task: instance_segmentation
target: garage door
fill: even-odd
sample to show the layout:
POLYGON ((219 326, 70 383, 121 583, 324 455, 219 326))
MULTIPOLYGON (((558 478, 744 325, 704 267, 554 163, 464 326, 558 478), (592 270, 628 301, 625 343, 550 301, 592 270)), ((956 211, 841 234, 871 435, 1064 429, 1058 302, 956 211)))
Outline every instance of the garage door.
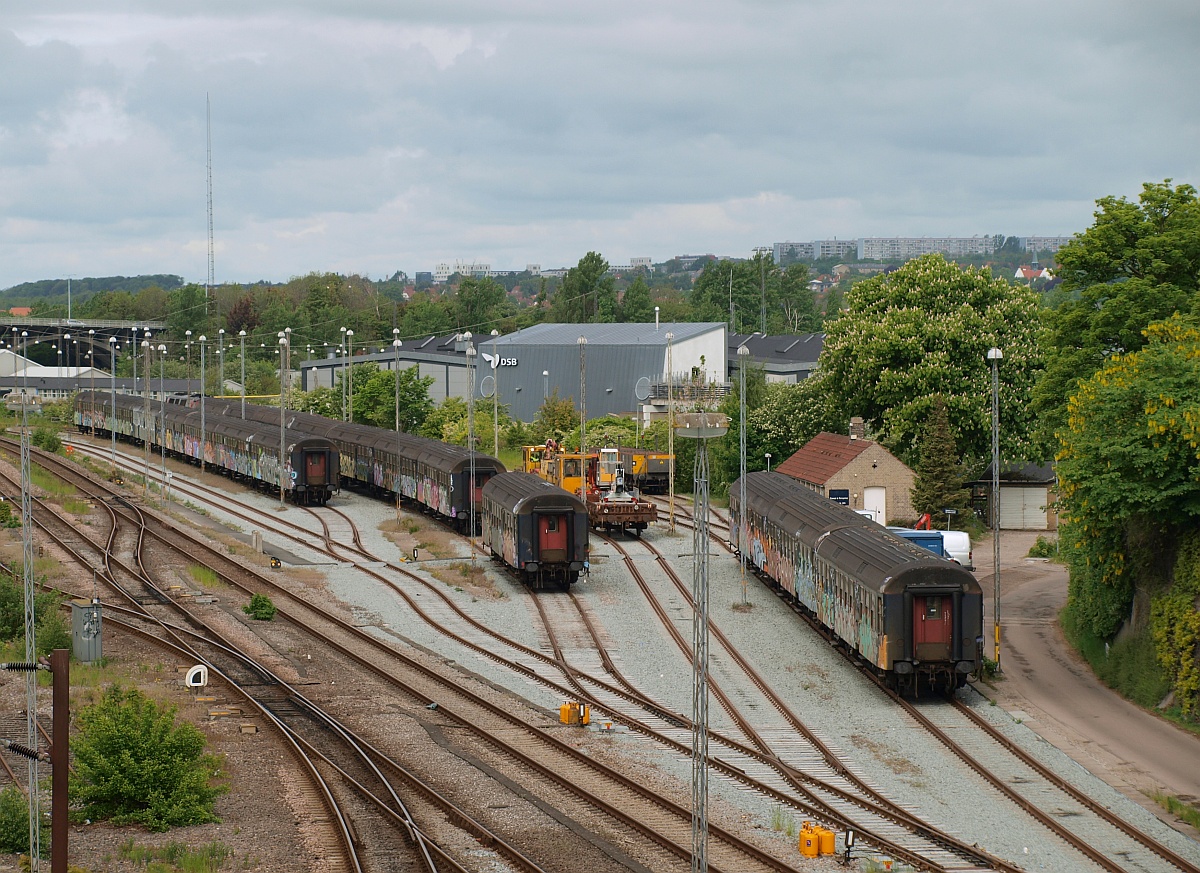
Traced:
POLYGON ((1048 501, 1047 487, 1043 486, 1001 486, 1000 525, 1001 529, 1045 530, 1048 528, 1046 508, 1048 501))

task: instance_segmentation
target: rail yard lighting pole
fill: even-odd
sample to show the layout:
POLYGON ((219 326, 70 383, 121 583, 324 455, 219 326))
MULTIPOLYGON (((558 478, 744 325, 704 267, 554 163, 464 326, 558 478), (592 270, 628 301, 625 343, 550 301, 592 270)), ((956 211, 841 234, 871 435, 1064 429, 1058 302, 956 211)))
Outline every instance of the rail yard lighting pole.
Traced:
POLYGON ((149 340, 143 340, 142 345, 144 356, 144 378, 143 403, 144 415, 142 426, 144 449, 144 465, 143 498, 148 498, 151 436, 156 428, 151 428, 150 397, 150 370, 151 362, 150 358, 153 347, 149 340))
POLYGON ((95 359, 94 355, 95 343, 95 329, 90 329, 89 334, 88 356, 91 381, 92 411, 92 434, 94 440, 95 434, 95 359))
POLYGON ((1000 501, 999 478, 999 418, 998 365, 1003 356, 1002 350, 993 346, 986 354, 991 366, 992 397, 992 496, 990 501, 993 542, 993 558, 994 562, 993 577, 994 654, 995 670, 1001 673, 1000 643, 1001 639, 1000 604, 1000 501))
POLYGON ((499 390, 498 377, 500 371, 497 342, 499 334, 498 330, 492 330, 494 359, 492 364, 493 374, 493 415, 494 437, 494 456, 498 458, 499 454, 499 434, 498 401, 499 390))
POLYGON ((347 327, 341 327, 341 342, 339 350, 342 356, 342 378, 341 382, 342 418, 344 422, 346 419, 346 390, 347 386, 346 357, 346 339, 347 327))
POLYGON ((240 373, 241 413, 241 419, 245 421, 246 391, 245 362, 245 343, 246 331, 243 329, 239 331, 240 350, 239 354, 241 371, 240 373))
POLYGON ((399 402, 400 388, 400 351, 402 344, 398 336, 399 332, 399 328, 393 328, 394 372, 395 404, 395 429, 398 436, 400 429, 400 406, 399 402))
POLYGON ((766 468, 766 472, 770 472, 770 465, 772 454, 768 452, 769 453, 765 453, 766 468))
POLYGON ((186 366, 187 372, 187 386, 188 402, 190 403, 192 373, 191 366, 190 352, 192 332, 191 330, 185 330, 185 340, 187 364, 186 366))
POLYGON ((746 576, 746 558, 745 549, 747 528, 744 522, 746 507, 747 468, 746 463, 747 452, 746 425, 746 361, 750 353, 748 348, 743 343, 737 350, 740 380, 739 393, 739 448, 740 452, 739 467, 739 504, 738 549, 741 574, 742 600, 743 604, 748 604, 748 590, 746 576))
POLYGON ((347 376, 347 421, 353 422, 353 340, 354 332, 352 329, 347 331, 347 349, 348 353, 347 376))
POLYGON ((674 435, 673 385, 672 362, 672 343, 674 336, 673 332, 667 332, 665 336, 666 342, 668 422, 669 506, 669 526, 672 536, 675 532, 675 468, 674 435))
POLYGON ((475 360, 477 354, 473 344, 468 341, 466 353, 468 376, 468 437, 469 459, 468 500, 469 510, 469 535, 471 543, 471 559, 473 567, 475 563, 475 461, 474 438, 474 421, 473 414, 474 406, 475 360))
POLYGON ((166 458, 166 426, 165 413, 166 409, 165 392, 165 361, 167 349, 166 344, 160 344, 158 348, 160 359, 160 394, 161 446, 162 476, 161 487, 165 493, 167 479, 166 458))
POLYGON ((543 401, 545 402, 548 398, 548 378, 549 374, 548 370, 543 370, 543 401))
POLYGON ((280 331, 278 342, 279 346, 280 376, 279 401, 280 411, 280 441, 279 466, 280 509, 285 510, 286 461, 285 450, 286 380, 286 359, 289 346, 289 337, 280 331))
POLYGON ((697 440, 694 468, 695 488, 693 550, 693 675, 692 752, 692 873, 708 873, 707 853, 708 820, 707 811, 708 781, 708 698, 709 630, 708 536, 709 484, 708 440, 727 434, 729 417, 721 414, 702 412, 681 414, 678 418, 679 436, 697 440))
POLYGON ((205 404, 206 392, 205 379, 206 375, 205 364, 205 351, 206 335, 199 335, 200 353, 200 410, 201 414, 200 423, 200 442, 198 448, 199 464, 202 475, 205 469, 205 457, 204 453, 206 432, 205 423, 205 404))
POLYGON ((131 356, 132 362, 132 377, 133 378, 132 391, 133 395, 137 393, 137 352, 138 328, 134 325, 133 332, 133 337, 131 345, 132 352, 131 356))
POLYGON ((109 422, 111 445, 111 464, 114 474, 116 470, 116 440, 115 436, 116 426, 116 411, 115 407, 116 387, 115 377, 117 340, 115 336, 109 336, 110 356, 111 417, 109 422))
POLYGON ((581 458, 580 473, 581 477, 580 494, 581 499, 586 507, 587 503, 586 492, 587 453, 586 444, 586 351, 587 341, 584 336, 579 336, 578 341, 580 356, 580 389, 581 427, 580 450, 581 458))
MULTIPOLYGON (((394 365, 395 389, 395 426, 397 446, 397 465, 393 473, 394 479, 392 485, 395 496, 395 503, 397 519, 399 519, 401 503, 399 459, 402 453, 400 442, 400 350, 403 342, 399 339, 399 329, 394 327, 393 332, 394 365)), ((317 368, 313 367, 314 380, 317 368)))

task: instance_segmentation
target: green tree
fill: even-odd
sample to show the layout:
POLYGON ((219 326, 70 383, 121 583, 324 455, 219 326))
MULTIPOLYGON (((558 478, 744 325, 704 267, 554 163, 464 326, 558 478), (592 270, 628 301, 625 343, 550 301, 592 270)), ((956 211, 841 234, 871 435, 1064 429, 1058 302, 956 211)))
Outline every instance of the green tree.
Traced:
POLYGON ((492 278, 467 277, 463 279, 455 293, 452 308, 456 326, 460 330, 481 331, 489 327, 498 317, 500 308, 506 299, 505 288, 492 278))
POLYGON ((782 273, 780 283, 780 306, 785 322, 784 331, 791 334, 810 333, 820 330, 822 321, 816 302, 815 295, 809 285, 809 272, 806 265, 799 263, 788 266, 782 273))
POLYGON ((962 517, 970 507, 970 490, 965 487, 966 471, 959 460, 944 401, 938 396, 933 402, 923 436, 919 445, 919 459, 911 495, 912 504, 917 513, 929 513, 936 526, 948 526, 949 518, 943 510, 950 509, 962 517))
POLYGON ((842 419, 840 411, 830 404, 830 399, 816 378, 809 378, 795 384, 771 383, 766 386, 766 397, 761 405, 748 412, 747 463, 748 472, 765 469, 765 453, 770 452, 776 466, 791 455, 820 432, 827 431, 839 433, 844 432, 848 422, 842 419))
POLYGON ((1145 184, 1137 203, 1108 196, 1097 201, 1094 225, 1058 252, 1061 286, 1056 298, 1059 304, 1048 316, 1047 366, 1033 393, 1032 408, 1039 421, 1037 444, 1043 459, 1051 457, 1058 446, 1054 435, 1066 427, 1067 402, 1079 383, 1100 369, 1108 357, 1136 351, 1146 343, 1142 332, 1149 324, 1177 313, 1200 314, 1200 205, 1195 187, 1183 184, 1173 187, 1169 181, 1145 184))
POLYGON ((535 415, 532 431, 539 444, 550 438, 560 440, 573 431, 577 432, 579 427, 579 413, 574 403, 573 397, 561 398, 556 387, 549 397, 545 399, 535 415))
POLYGON ((1128 615, 1138 579, 1149 588, 1166 574, 1159 567, 1172 560, 1183 531, 1195 529, 1200 510, 1200 331, 1178 316, 1147 328, 1145 346, 1136 353, 1112 356, 1100 370, 1079 384, 1070 402, 1057 465, 1060 493, 1060 550, 1070 569, 1069 605, 1087 628, 1100 638, 1111 638, 1128 615))
POLYGON ((553 300, 551 320, 563 323, 614 322, 616 313, 616 295, 614 279, 609 273, 609 264, 598 252, 588 252, 577 264, 569 270, 553 300))
POLYGON ((215 782, 221 775, 219 758, 205 753, 205 737, 191 723, 176 724, 176 708, 155 703, 136 689, 125 689, 118 685, 107 688, 99 702, 81 709, 77 716, 79 732, 71 741, 75 769, 70 778, 71 797, 81 816, 96 820, 111 820, 115 825, 138 824, 152 831, 164 831, 172 827, 218 821, 214 809, 216 798, 229 788, 215 782))
POLYGON ((639 273, 625 291, 620 308, 620 321, 629 323, 648 323, 653 319, 654 311, 649 288, 643 275, 639 273))
POLYGON ((420 431, 421 435, 459 445, 466 445, 468 406, 464 399, 453 396, 447 398, 435 407, 426 417, 420 431))
POLYGON ((990 370, 986 355, 989 347, 999 347, 1005 355, 1001 366, 1002 450, 1006 458, 1028 459, 1033 421, 1028 408, 1028 395, 1041 366, 1038 299, 1032 291, 992 277, 988 269, 960 268, 938 255, 927 255, 908 262, 898 270, 857 282, 847 296, 847 309, 826 324, 826 337, 815 379, 845 420, 860 414, 885 445, 912 467, 917 461, 916 442, 929 415, 933 398, 940 395, 946 404, 955 441, 967 459, 977 464, 990 455, 990 370))
POLYGON ((399 384, 400 429, 407 433, 416 433, 435 406, 428 392, 434 381, 433 376, 421 377, 417 366, 400 369, 398 378, 394 370, 381 370, 376 364, 356 365, 354 376, 354 408, 356 421, 388 429, 394 428, 396 424, 397 380, 399 384))

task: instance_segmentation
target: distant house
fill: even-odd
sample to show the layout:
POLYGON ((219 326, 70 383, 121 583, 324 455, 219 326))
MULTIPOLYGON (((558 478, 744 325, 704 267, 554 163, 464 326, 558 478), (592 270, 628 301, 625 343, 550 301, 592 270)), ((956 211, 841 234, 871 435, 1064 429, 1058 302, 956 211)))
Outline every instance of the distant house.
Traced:
POLYGON ((1039 266, 1035 264, 1031 266, 1022 266, 1018 268, 1014 275, 1014 279, 1020 281, 1031 282, 1037 280, 1043 280, 1048 281, 1053 279, 1054 277, 1050 270, 1039 266))
POLYGON ((32 311, 31 307, 12 307, 8 312, 11 316, 18 317, 29 317, 32 311))
POLYGON ((879 444, 862 438, 861 419, 854 419, 849 436, 824 432, 820 433, 780 465, 777 470, 834 501, 868 514, 882 525, 896 521, 911 522, 917 517, 910 498, 915 476, 913 471, 879 444))

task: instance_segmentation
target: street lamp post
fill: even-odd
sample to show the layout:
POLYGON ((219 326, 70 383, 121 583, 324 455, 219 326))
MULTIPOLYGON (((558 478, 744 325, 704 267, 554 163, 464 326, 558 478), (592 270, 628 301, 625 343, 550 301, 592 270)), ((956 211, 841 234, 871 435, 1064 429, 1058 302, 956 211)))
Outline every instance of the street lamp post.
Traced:
POLYGON ((111 404, 110 436, 111 442, 111 464, 114 474, 116 470, 116 450, 115 446, 116 414, 115 404, 116 388, 115 378, 117 338, 111 335, 109 339, 110 351, 110 370, 111 404))
POLYGON ((543 389, 543 397, 544 403, 548 398, 548 378, 549 374, 548 370, 543 370, 543 380, 544 384, 543 389))
POLYGON ((240 360, 241 370, 240 374, 241 412, 241 418, 245 421, 246 391, 245 364, 245 343, 246 331, 243 329, 239 331, 240 349, 240 360))
POLYGON ((581 456, 580 473, 581 477, 580 496, 586 508, 587 502, 586 490, 587 466, 586 429, 586 351, 587 341, 584 336, 579 336, 578 341, 580 356, 580 387, 581 427, 580 452, 581 456))
POLYGON ((347 397, 347 421, 352 422, 353 418, 353 340, 354 332, 351 328, 346 334, 347 340, 348 363, 347 366, 347 383, 346 387, 347 397))
POLYGON ((748 603, 748 592, 746 576, 746 541, 747 525, 743 523, 746 511, 746 486, 747 468, 746 463, 747 449, 746 426, 746 361, 750 353, 748 348, 743 343, 737 350, 740 377, 739 398, 739 448, 740 452, 739 467, 739 520, 738 541, 739 562, 741 570, 742 600, 743 604, 748 603))
POLYGON ((131 345, 132 375, 133 380, 132 387, 132 393, 137 394, 137 362, 138 328, 134 325, 133 332, 133 337, 131 345))
POLYGON ((986 353, 991 365, 992 389, 992 494, 991 505, 994 567, 993 572, 994 656, 996 672, 1001 672, 1000 646, 1001 634, 1000 611, 1000 502, 999 479, 999 411, 998 388, 998 365, 1003 356, 1002 350, 994 346, 986 353))
POLYGON ((281 331, 278 338, 280 357, 280 385, 279 394, 280 416, 279 486, 280 490, 280 510, 285 509, 285 423, 286 405, 285 378, 286 358, 289 345, 289 337, 281 331))
POLYGON ((153 431, 150 426, 151 417, 150 408, 150 391, 149 387, 150 371, 150 358, 153 347, 149 340, 143 340, 142 345, 144 357, 145 388, 143 392, 143 402, 144 416, 142 424, 144 451, 144 464, 143 495, 144 500, 148 496, 151 437, 153 431))
POLYGON ((770 472, 770 465, 772 454, 768 452, 769 453, 765 453, 766 467, 766 472, 770 472))
POLYGON ((205 421, 205 406, 206 392, 205 379, 206 375, 205 366, 205 350, 206 336, 201 334, 199 338, 201 359, 200 388, 200 409, 201 413, 200 424, 200 441, 198 449, 199 461, 201 473, 205 471, 205 457, 204 453, 206 432, 205 421))
POLYGON ((469 511, 469 537, 471 541, 471 554, 472 566, 475 562, 475 470, 474 425, 473 413, 474 405, 474 383, 476 351, 472 343, 468 341, 466 352, 468 375, 468 437, 469 459, 469 479, 467 484, 469 511))
POLYGON ((92 410, 92 433, 94 439, 95 433, 95 360, 94 356, 95 340, 95 329, 89 330, 88 358, 91 382, 92 410))
POLYGON ((673 331, 665 334, 666 344, 668 419, 669 493, 669 525, 671 533, 675 534, 675 502, 674 498, 675 486, 674 420, 673 395, 672 353, 673 331))
MULTIPOLYGON (((399 329, 394 327, 393 332, 394 365, 395 409, 395 429, 397 444, 397 459, 401 456, 400 439, 400 350, 403 344, 399 338, 399 329)), ((395 502, 397 518, 400 514, 400 472, 398 464, 393 472, 394 480, 392 484, 395 496, 395 502)), ((317 368, 313 368, 315 374, 317 368)))
POLYGON ((224 337, 225 331, 223 328, 218 330, 219 345, 218 349, 219 355, 219 359, 220 379, 218 396, 224 397, 225 391, 225 369, 224 354, 225 348, 224 337))
POLYGON ((339 350, 342 356, 342 378, 341 382, 342 418, 344 422, 346 419, 346 395, 347 391, 346 350, 346 338, 347 328, 343 326, 341 329, 342 339, 339 350))
POLYGON ((167 478, 166 461, 166 424, 165 413, 166 409, 165 396, 165 361, 167 349, 166 344, 160 344, 158 350, 160 357, 160 409, 161 431, 162 478, 161 487, 165 491, 167 478))
POLYGON ((499 434, 498 401, 499 388, 498 383, 498 376, 500 371, 497 344, 499 334, 498 330, 493 330, 493 360, 492 364, 493 386, 493 414, 494 436, 494 456, 498 458, 499 454, 499 434))
POLYGON ((190 359, 190 351, 192 332, 191 330, 185 330, 185 340, 187 363, 187 387, 188 401, 190 404, 191 386, 191 379, 192 375, 190 359))

